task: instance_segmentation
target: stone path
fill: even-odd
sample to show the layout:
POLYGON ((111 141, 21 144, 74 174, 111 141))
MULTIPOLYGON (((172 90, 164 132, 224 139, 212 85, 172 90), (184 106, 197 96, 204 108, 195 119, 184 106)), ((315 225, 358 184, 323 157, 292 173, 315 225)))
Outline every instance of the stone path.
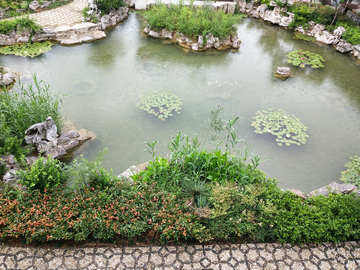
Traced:
POLYGON ((40 25, 51 28, 55 28, 61 25, 69 25, 71 26, 76 24, 81 23, 82 13, 84 7, 87 7, 87 0, 74 0, 72 3, 53 9, 32 14, 28 17, 35 19, 40 25))
POLYGON ((258 269, 299 270, 303 269, 336 270, 346 269, 351 270, 360 269, 360 242, 345 242, 336 245, 326 243, 319 245, 309 245, 299 246, 275 244, 253 244, 231 245, 198 245, 182 247, 182 246, 105 248, 81 248, 59 249, 23 248, 0 246, 0 269, 26 269, 37 270, 44 269, 48 270, 103 269, 111 270, 120 269, 219 269, 258 269))

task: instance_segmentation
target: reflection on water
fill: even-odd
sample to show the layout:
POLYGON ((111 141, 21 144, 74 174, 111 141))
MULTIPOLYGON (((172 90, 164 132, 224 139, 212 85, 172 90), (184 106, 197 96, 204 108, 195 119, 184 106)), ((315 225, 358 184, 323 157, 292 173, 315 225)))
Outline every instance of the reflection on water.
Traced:
POLYGON ((105 167, 113 169, 115 173, 120 173, 131 165, 148 160, 151 156, 144 150, 144 141, 159 140, 157 154, 164 155, 168 152, 166 145, 171 137, 180 131, 189 135, 198 134, 201 141, 206 138, 210 111, 219 105, 225 107, 225 119, 240 115, 237 131, 239 137, 246 139, 251 151, 264 159, 272 158, 259 166, 270 176, 279 178, 281 187, 297 188, 309 191, 339 179, 340 172, 350 156, 360 153, 360 68, 355 66, 351 58, 337 52, 331 47, 294 40, 292 32, 252 19, 245 19, 239 26, 238 34, 242 42, 239 52, 225 51, 221 52, 215 51, 198 53, 185 51, 180 47, 166 41, 154 39, 141 34, 143 19, 132 13, 128 20, 107 33, 107 39, 71 48, 56 46, 49 52, 34 59, 29 59, 12 56, 0 56, 0 64, 25 73, 34 73, 51 85, 53 90, 64 95, 63 113, 65 117, 71 119, 78 128, 85 128, 96 133, 99 137, 74 153, 94 159, 98 151, 109 148, 104 160, 105 167), (287 113, 295 116, 308 127, 309 138, 306 144, 301 146, 279 147, 271 134, 255 134, 251 123, 256 111, 269 108, 282 109, 287 113), (183 100, 182 114, 175 114, 165 122, 135 107, 141 94, 161 88, 169 90, 183 100), (298 68, 290 67, 294 77, 285 81, 273 80, 277 66, 290 66, 286 61, 286 54, 295 49, 309 50, 323 56, 326 61, 323 69, 298 68))

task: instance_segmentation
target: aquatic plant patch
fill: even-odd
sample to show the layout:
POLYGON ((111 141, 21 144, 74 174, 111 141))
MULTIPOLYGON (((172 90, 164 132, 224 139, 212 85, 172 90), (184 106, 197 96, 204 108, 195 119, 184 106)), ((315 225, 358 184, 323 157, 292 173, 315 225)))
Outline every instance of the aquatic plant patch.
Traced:
POLYGON ((311 42, 313 42, 317 39, 314 37, 313 37, 303 34, 299 32, 295 32, 294 35, 295 37, 293 38, 303 40, 311 42))
POLYGON ((153 114, 163 121, 168 117, 173 116, 172 112, 176 112, 176 113, 180 114, 181 107, 183 104, 180 98, 166 90, 156 90, 148 93, 148 95, 141 95, 139 103, 134 103, 137 107, 148 112, 148 113, 153 114))
POLYGON ((299 50, 295 50, 287 54, 287 62, 292 64, 295 66, 299 66, 303 68, 307 65, 309 65, 313 68, 325 67, 322 63, 324 61, 323 57, 318 54, 307 51, 302 51, 300 48, 299 50))
POLYGON ((53 44, 49 41, 38 43, 39 42, 30 43, 18 43, 14 45, 10 45, 2 48, 0 48, 0 53, 3 54, 7 55, 8 54, 12 54, 24 57, 35 57, 50 50, 53 44))
POLYGON ((306 132, 307 131, 307 127, 301 123, 299 119, 292 115, 287 114, 280 109, 276 110, 272 109, 267 110, 269 111, 263 110, 256 112, 256 116, 252 118, 255 119, 251 125, 255 127, 255 132, 261 134, 268 133, 276 136, 276 140, 279 146, 285 145, 289 146, 292 144, 296 144, 298 145, 305 144, 307 138, 309 137, 306 132))

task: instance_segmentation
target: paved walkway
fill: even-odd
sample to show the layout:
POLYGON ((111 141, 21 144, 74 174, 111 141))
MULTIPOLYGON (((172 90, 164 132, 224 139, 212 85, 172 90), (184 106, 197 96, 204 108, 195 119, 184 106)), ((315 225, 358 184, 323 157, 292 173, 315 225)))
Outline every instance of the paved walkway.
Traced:
POLYGON ((253 244, 231 245, 197 245, 184 247, 180 246, 150 247, 97 248, 48 249, 36 248, 20 248, 0 246, 0 269, 59 270, 92 269, 96 270, 105 269, 109 270, 122 269, 218 269, 269 269, 288 270, 314 269, 325 270, 360 269, 360 242, 346 242, 335 245, 329 244, 296 246, 276 244, 253 244))
POLYGON ((32 14, 28 17, 35 19, 40 25, 51 28, 55 28, 61 25, 67 25, 72 26, 76 24, 81 23, 82 14, 84 7, 87 7, 87 0, 75 0, 71 3, 54 9, 32 14))

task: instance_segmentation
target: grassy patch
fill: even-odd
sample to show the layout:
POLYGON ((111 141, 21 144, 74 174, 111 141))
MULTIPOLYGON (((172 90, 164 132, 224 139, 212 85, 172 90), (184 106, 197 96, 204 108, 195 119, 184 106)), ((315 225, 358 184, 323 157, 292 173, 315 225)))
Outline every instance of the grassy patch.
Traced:
POLYGON ((150 27, 157 30, 164 29, 171 31, 176 31, 181 32, 187 36, 192 37, 196 37, 201 34, 204 36, 210 33, 212 33, 215 37, 224 38, 236 32, 236 28, 234 25, 240 21, 242 15, 225 14, 224 10, 213 11, 210 6, 205 4, 199 8, 192 5, 186 6, 181 3, 178 5, 172 5, 168 6, 164 4, 160 4, 153 6, 147 11, 143 13, 150 27))

